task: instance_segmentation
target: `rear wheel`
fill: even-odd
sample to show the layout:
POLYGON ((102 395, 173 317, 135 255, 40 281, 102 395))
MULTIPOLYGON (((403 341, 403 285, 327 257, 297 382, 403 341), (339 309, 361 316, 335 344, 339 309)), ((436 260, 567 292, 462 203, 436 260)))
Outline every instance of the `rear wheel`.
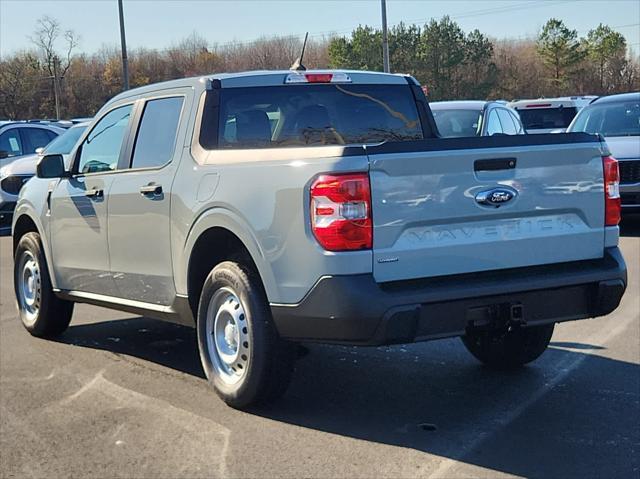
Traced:
POLYGON ((511 369, 519 367, 536 359, 545 351, 551 339, 554 329, 554 323, 551 324, 525 328, 521 327, 511 328, 507 330, 494 331, 471 331, 461 338, 466 347, 472 355, 487 366, 497 369, 511 369))
POLYGON ((250 268, 235 262, 228 261, 219 264, 211 271, 204 284, 199 304, 197 322, 198 344, 202 366, 210 383, 218 395, 229 405, 236 408, 243 408, 251 405, 273 401, 284 393, 290 381, 296 351, 294 345, 281 340, 273 324, 269 307, 258 277, 250 268))
POLYGON ((72 316, 74 303, 58 299, 53 292, 45 258, 39 234, 35 232, 30 232, 21 237, 15 252, 14 263, 14 286, 20 317, 24 326, 33 336, 44 337, 53 337, 59 335, 67 329, 72 316))

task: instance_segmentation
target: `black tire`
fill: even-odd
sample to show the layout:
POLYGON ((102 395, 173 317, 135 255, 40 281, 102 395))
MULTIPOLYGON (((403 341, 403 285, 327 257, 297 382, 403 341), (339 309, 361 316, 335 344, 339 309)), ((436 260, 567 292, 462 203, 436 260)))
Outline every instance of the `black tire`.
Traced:
POLYGON ((546 349, 551 339, 554 329, 554 323, 546 325, 531 327, 519 327, 506 331, 487 331, 469 332, 461 338, 466 347, 473 356, 486 365, 494 369, 512 369, 520 367, 538 358, 546 349))
POLYGON ((198 344, 202 366, 210 384, 221 399, 230 406, 239 409, 271 402, 283 395, 290 383, 296 351, 294 344, 283 341, 276 331, 266 297, 258 275, 250 268, 237 262, 225 261, 214 268, 205 281, 198 306, 197 323, 198 344), (226 326, 220 348, 216 346, 216 335, 211 332, 220 331, 223 322, 226 326), (226 356, 228 362, 222 361, 220 351, 229 345, 230 356, 226 356))
POLYGON ((53 292, 46 260, 39 234, 35 232, 29 232, 21 237, 16 249, 14 259, 14 288, 20 317, 23 324, 31 335, 39 337, 55 337, 66 330, 72 318, 74 303, 59 299, 53 292), (28 282, 25 283, 25 274, 32 278, 32 294, 26 291, 28 282), (29 301, 33 300, 31 304, 27 304, 27 298, 24 294, 29 294, 29 301))

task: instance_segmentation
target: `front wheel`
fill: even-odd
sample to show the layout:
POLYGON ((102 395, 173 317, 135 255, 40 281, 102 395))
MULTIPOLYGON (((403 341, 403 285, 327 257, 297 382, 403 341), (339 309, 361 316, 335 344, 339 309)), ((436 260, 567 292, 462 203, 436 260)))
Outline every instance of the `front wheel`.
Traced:
POLYGON ((545 351, 551 339, 554 329, 554 323, 550 324, 525 328, 519 327, 507 330, 479 331, 471 331, 461 338, 464 344, 471 354, 484 364, 495 369, 511 369, 519 367, 536 359, 545 351))
POLYGON ((35 232, 30 232, 21 237, 17 246, 14 259, 14 286, 20 317, 24 326, 33 336, 42 337, 54 337, 65 331, 69 325, 73 312, 74 303, 57 298, 53 291, 39 234, 35 232))
POLYGON ((204 284, 199 304, 197 319, 198 344, 202 366, 211 385, 218 395, 229 405, 236 408, 243 408, 256 404, 269 402, 276 399, 284 393, 290 381, 295 352, 293 345, 282 340, 274 327, 269 307, 259 279, 250 268, 235 262, 228 261, 219 264, 211 271, 204 284))

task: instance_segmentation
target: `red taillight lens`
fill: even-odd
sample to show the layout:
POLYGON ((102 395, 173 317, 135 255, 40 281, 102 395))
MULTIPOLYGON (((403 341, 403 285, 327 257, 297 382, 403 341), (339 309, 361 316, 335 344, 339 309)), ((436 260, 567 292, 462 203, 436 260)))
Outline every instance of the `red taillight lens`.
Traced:
POLYGON ((311 186, 311 203, 310 208, 312 232, 323 248, 330 251, 340 251, 370 249, 372 245, 371 197, 369 179, 367 173, 357 173, 353 174, 323 175, 318 177, 311 186))
POLYGON ((621 217, 621 204, 619 188, 619 183, 620 177, 619 172, 618 161, 611 156, 603 157, 604 178, 605 200, 605 226, 615 226, 619 224, 621 217))

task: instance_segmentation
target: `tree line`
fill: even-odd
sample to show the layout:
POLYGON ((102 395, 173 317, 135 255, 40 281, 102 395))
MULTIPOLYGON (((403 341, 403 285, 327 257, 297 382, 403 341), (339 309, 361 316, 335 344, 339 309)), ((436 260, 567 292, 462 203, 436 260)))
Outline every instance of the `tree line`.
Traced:
MULTIPOLYGON (((640 61, 629 54, 626 37, 602 23, 582 37, 558 19, 550 19, 536 38, 521 40, 496 40, 478 30, 467 32, 447 16, 423 25, 398 24, 388 31, 391 71, 413 74, 428 90, 430 99, 508 99, 583 94, 599 95, 640 90, 640 61)), ((63 118, 91 116, 110 98, 122 90, 122 69, 119 47, 105 47, 93 54, 78 52, 79 39, 72 30, 64 30, 56 19, 45 16, 39 20, 30 40, 31 47, 4 57, 0 62, 0 119, 63 118)), ((264 38, 248 43, 211 44, 199 34, 195 33, 166 49, 140 48, 129 52, 130 87, 188 76, 257 69, 287 69, 300 53, 300 38, 283 36, 264 38)), ((305 51, 304 64, 309 68, 344 68, 382 71, 382 32, 369 26, 360 26, 347 36, 333 36, 310 40, 305 51)))

